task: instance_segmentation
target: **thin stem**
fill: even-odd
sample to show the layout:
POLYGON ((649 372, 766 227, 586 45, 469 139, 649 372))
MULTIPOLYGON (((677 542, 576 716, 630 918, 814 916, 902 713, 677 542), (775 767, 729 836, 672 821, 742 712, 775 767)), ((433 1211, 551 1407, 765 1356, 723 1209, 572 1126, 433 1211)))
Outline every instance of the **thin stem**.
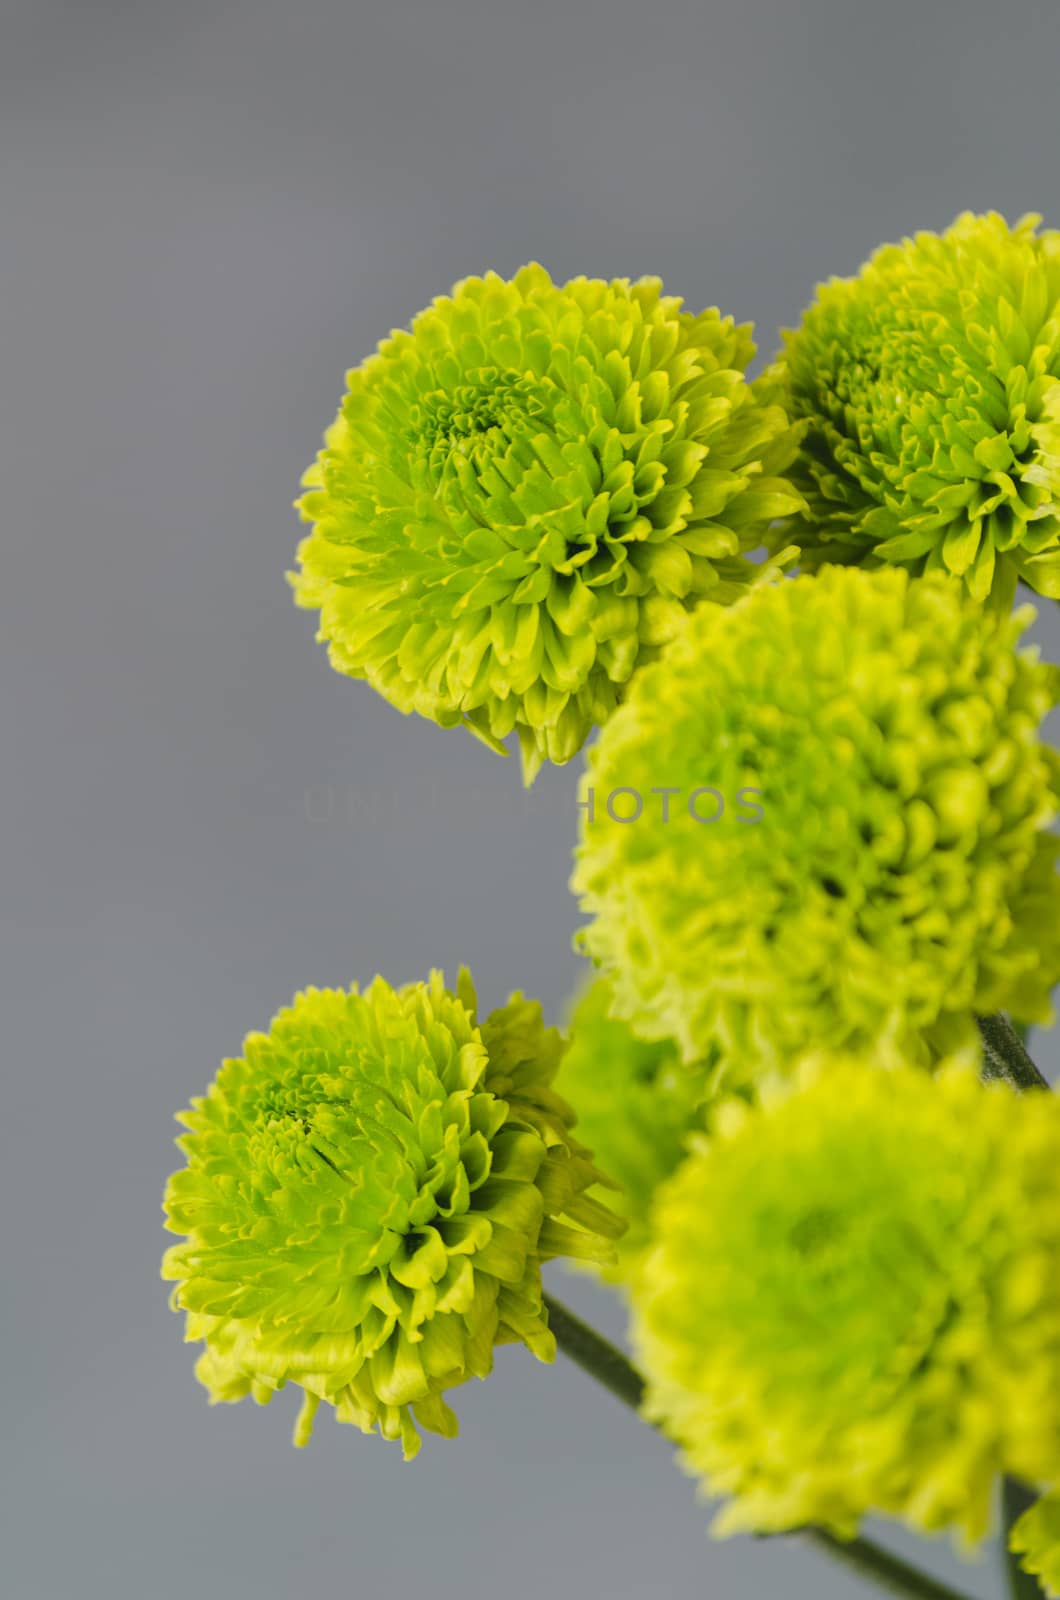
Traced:
POLYGON ((981 1075, 985 1081, 1004 1079, 1020 1092, 1032 1089, 1049 1089, 1049 1085, 1029 1055, 1022 1042, 1006 1018, 999 1014, 977 1019, 983 1046, 983 1065, 981 1075))
MULTIPOLYGON (((551 1329, 565 1354, 630 1408, 640 1413, 646 1384, 641 1374, 622 1352, 548 1293, 543 1296, 551 1329)), ((845 1542, 817 1528, 799 1529, 800 1534, 821 1550, 873 1580, 887 1592, 911 1600, 970 1600, 967 1596, 926 1576, 871 1541, 859 1537, 845 1542)))
POLYGON ((887 1593, 922 1600, 970 1600, 967 1596, 907 1565, 882 1547, 864 1539, 841 1540, 821 1530, 805 1529, 803 1535, 818 1547, 863 1576, 872 1580, 887 1593))
POLYGON ((1006 1477, 1003 1482, 1002 1499, 1003 1520, 1002 1537, 1009 1593, 1012 1600, 1042 1600, 1043 1591, 1034 1576, 1024 1570, 1017 1555, 1009 1547, 1009 1535, 1014 1524, 1037 1498, 1036 1493, 1017 1479, 1006 1477))
POLYGON ((567 1356, 632 1409, 639 1412, 644 1397, 645 1383, 643 1377, 622 1352, 549 1294, 543 1296, 550 1326, 559 1346, 567 1356))

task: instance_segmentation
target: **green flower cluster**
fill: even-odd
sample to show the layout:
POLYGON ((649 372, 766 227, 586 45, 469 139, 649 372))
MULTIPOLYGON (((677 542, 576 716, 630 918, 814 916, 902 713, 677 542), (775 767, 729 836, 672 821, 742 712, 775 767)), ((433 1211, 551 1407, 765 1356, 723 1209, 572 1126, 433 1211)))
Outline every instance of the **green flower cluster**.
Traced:
POLYGON ((656 1242, 635 1284, 636 1341, 650 1380, 648 1411, 671 1433, 712 1495, 726 1496, 717 1531, 782 1530, 811 1523, 848 1535, 870 1509, 891 1513, 926 1531, 951 1526, 976 1540, 987 1531, 998 1474, 1052 1482, 1060 1471, 1060 1102, 1050 1095, 1017 1096, 1006 1086, 983 1086, 970 1069, 867 1071, 860 1057, 809 1062, 752 1108, 734 1101, 662 1191, 656 1214, 656 1242))
POLYGON ((612 1017, 612 988, 607 979, 598 978, 584 987, 569 1017, 570 1044, 562 1059, 557 1084, 577 1114, 577 1129, 593 1151, 594 1157, 620 1191, 610 1202, 629 1222, 628 1231, 618 1243, 618 1265, 597 1267, 603 1276, 622 1283, 630 1279, 651 1239, 650 1212, 657 1186, 679 1166, 690 1134, 702 1125, 705 1105, 715 1090, 717 1074, 714 1058, 686 1066, 672 1041, 646 1041, 637 1037, 627 1024, 612 1017))
POLYGON ((517 1341, 546 1361, 555 1351, 540 1270, 554 1256, 587 1262, 630 1295, 649 1406, 722 1509, 720 1531, 825 1527, 847 1537, 869 1511, 981 1538, 1000 1476, 1032 1483, 1041 1497, 1010 1534, 1027 1570, 1060 1595, 1060 1100, 980 1082, 978 1017, 1047 1023, 1060 970, 1060 759, 1040 730, 1060 698, 1060 672, 1020 642, 1031 612, 1010 610, 1017 581, 1060 599, 1060 234, 988 214, 879 250, 856 278, 826 283, 764 378, 750 385, 751 332, 712 310, 693 316, 653 278, 553 282, 541 266, 464 279, 350 373, 343 405, 304 484, 296 602, 317 612, 333 665, 407 712, 470 730, 498 752, 516 735, 528 783, 544 761, 566 762, 601 728, 586 763, 573 887, 589 920, 577 941, 601 971, 573 1007, 570 1048, 520 993, 480 1022, 471 979, 300 993, 183 1114, 185 1163, 166 1188, 167 1227, 182 1237, 163 1263, 212 1401, 267 1400, 290 1382, 304 1393, 295 1442, 306 1442, 317 1406, 417 1452, 420 1430, 454 1434, 448 1391, 491 1370, 496 1345, 517 1341))
POLYGON ((703 824, 684 806, 621 826, 585 802, 573 886, 591 918, 580 943, 614 980, 616 1012, 646 1038, 673 1037, 691 1061, 718 1042, 737 1070, 780 1066, 819 1042, 938 1053, 974 1039, 974 1013, 1006 1010, 1026 1021, 1049 1020, 1051 987, 1060 979, 1060 878, 1053 867, 1059 843, 1048 831, 1060 790, 1056 754, 1039 740, 1039 723, 1058 698, 1059 674, 1016 645, 1028 617, 985 613, 946 578, 836 568, 754 589, 730 608, 702 606, 660 661, 644 669, 590 753, 583 791, 716 788, 726 794, 753 788, 763 819, 750 827, 734 816, 703 824))
POLYGON ((1038 217, 1028 216, 1011 229, 1000 215, 962 215, 943 236, 925 232, 879 250, 855 278, 829 280, 786 343, 782 360, 763 382, 762 393, 781 400, 806 430, 795 476, 808 504, 804 519, 787 532, 801 545, 809 568, 826 561, 897 563, 917 573, 941 569, 962 579, 973 596, 1009 608, 1018 578, 1045 596, 1060 597, 1060 232, 1037 233, 1038 217))
POLYGON ((300 545, 297 603, 320 612, 320 634, 338 671, 366 680, 402 712, 416 712, 444 726, 462 724, 496 748, 515 730, 529 782, 544 759, 566 763, 620 700, 634 667, 655 655, 699 597, 732 598, 757 574, 743 553, 759 544, 769 521, 802 505, 782 476, 796 441, 781 407, 756 400, 743 374, 754 350, 749 331, 711 310, 692 316, 653 279, 605 281, 580 277, 558 287, 540 265, 530 265, 508 283, 493 273, 461 281, 348 375, 348 391, 298 503, 313 531, 300 545))
POLYGON ((463 971, 454 994, 439 975, 396 991, 378 977, 364 992, 308 989, 275 1018, 268 1033, 248 1036, 243 1057, 225 1062, 213 1084, 180 1118, 189 1131, 178 1141, 188 1164, 170 1178, 165 1199, 168 1228, 187 1237, 167 1253, 162 1274, 177 1281, 172 1304, 187 1312, 187 1339, 206 1345, 196 1370, 213 1401, 268 1400, 290 1380, 305 1392, 294 1441, 306 1443, 319 1402, 331 1404, 338 1419, 401 1441, 407 1457, 419 1450, 417 1426, 450 1437, 458 1427, 444 1392, 491 1370, 494 1345, 518 1340, 546 1362, 555 1355, 539 1279, 542 1261, 564 1255, 606 1260, 623 1223, 585 1192, 602 1178, 569 1130, 573 1114, 551 1087, 561 1050, 559 1034, 543 1027, 539 1006, 517 995, 479 1027, 471 978, 463 971))

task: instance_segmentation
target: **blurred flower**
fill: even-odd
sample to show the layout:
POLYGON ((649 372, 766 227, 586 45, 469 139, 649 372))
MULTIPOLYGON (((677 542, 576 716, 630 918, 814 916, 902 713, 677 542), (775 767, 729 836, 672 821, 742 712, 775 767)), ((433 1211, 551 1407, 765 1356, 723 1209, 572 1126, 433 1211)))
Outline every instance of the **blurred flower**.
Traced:
POLYGON ((1015 647, 1030 612, 1011 617, 982 611, 948 580, 832 567, 812 576, 757 587, 729 609, 705 605, 659 662, 646 668, 590 753, 582 790, 692 793, 701 784, 729 797, 751 788, 762 819, 750 827, 734 807, 718 819, 710 798, 622 825, 583 804, 582 833, 572 884, 592 918, 579 942, 614 979, 616 1011, 643 1037, 675 1037, 689 1061, 717 1042, 738 1071, 780 1065, 820 1042, 888 1045, 929 1058, 975 1039, 974 1014, 1005 1010, 1025 1021, 1049 1020, 1049 992, 1060 976, 1060 881, 1054 864, 1059 842, 1046 830, 1057 809, 1057 756, 1037 738, 1038 724, 1058 697, 1059 672, 1015 647))
POLYGON ((622 1282, 632 1275, 651 1237, 650 1213, 656 1187, 679 1166, 689 1134, 702 1125, 702 1105, 712 1092, 715 1075, 706 1061, 686 1066, 671 1041, 646 1042, 636 1038, 628 1024, 610 1017, 611 984, 601 977, 584 987, 573 1009, 569 1025, 571 1039, 556 1082, 576 1111, 578 1132, 592 1148, 596 1160, 622 1192, 610 1203, 629 1220, 629 1230, 620 1241, 618 1267, 596 1267, 606 1277, 622 1282))
POLYGON ((972 1068, 944 1068, 936 1078, 908 1066, 873 1072, 852 1058, 807 1062, 787 1084, 777 1079, 758 1108, 732 1102, 656 1200, 657 1239, 634 1285, 636 1340, 649 1381, 647 1411, 681 1444, 689 1470, 702 1477, 708 1494, 728 1497, 715 1531, 780 1530, 813 1523, 849 1535, 869 1510, 893 1514, 924 1530, 953 1526, 974 1540, 986 1533, 998 1474, 1047 1479, 1060 1469, 1060 1104, 1047 1094, 1020 1097, 1003 1085, 981 1085, 972 1068))
POLYGON ((305 476, 300 512, 315 527, 298 549, 302 571, 292 579, 298 604, 321 612, 320 632, 337 670, 368 681, 394 705, 447 726, 463 724, 495 748, 515 729, 528 782, 544 759, 565 763, 616 705, 635 666, 652 656, 701 594, 726 601, 748 584, 759 571, 744 558, 770 520, 802 505, 779 474, 793 456, 793 436, 781 408, 756 401, 743 375, 754 349, 749 330, 711 310, 692 316, 654 280, 577 279, 557 287, 542 267, 530 264, 509 283, 492 273, 460 282, 348 375, 348 391, 316 463, 305 476))
POLYGON ((783 358, 763 380, 762 395, 781 399, 808 428, 795 480, 809 502, 806 520, 785 532, 805 548, 805 566, 825 560, 901 564, 918 573, 940 568, 963 579, 973 597, 1009 608, 1018 578, 1044 595, 1060 598, 1060 232, 1036 233, 1039 217, 1027 216, 1011 229, 1001 216, 965 213, 941 236, 927 232, 880 249, 853 279, 833 279, 820 287, 799 328, 787 335, 783 358))
POLYGON ((550 1088, 562 1046, 556 1030, 543 1028, 539 1006, 517 995, 479 1027, 471 978, 462 971, 456 994, 446 989, 441 975, 396 991, 378 977, 365 992, 308 989, 274 1019, 269 1032, 247 1037, 244 1058, 226 1061, 210 1089, 179 1118, 190 1131, 179 1140, 188 1164, 170 1178, 166 1193, 167 1228, 188 1238, 167 1252, 162 1275, 177 1281, 172 1304, 188 1313, 187 1339, 206 1343, 196 1371, 214 1401, 267 1400, 290 1379, 305 1391, 295 1442, 305 1444, 320 1400, 333 1405, 337 1419, 402 1440, 406 1457, 420 1448, 416 1425, 450 1437, 458 1427, 443 1392, 491 1369, 494 1345, 521 1340, 539 1359, 552 1360, 555 1348, 542 1302, 540 1263, 558 1254, 606 1258, 622 1223, 584 1192, 601 1177, 569 1132, 572 1113, 550 1088))
POLYGON ((1045 1593, 1054 1597, 1060 1595, 1060 1495, 1053 1493, 1039 1499, 1015 1523, 1010 1534, 1010 1548, 1023 1558, 1021 1564, 1025 1570, 1038 1578, 1045 1593))

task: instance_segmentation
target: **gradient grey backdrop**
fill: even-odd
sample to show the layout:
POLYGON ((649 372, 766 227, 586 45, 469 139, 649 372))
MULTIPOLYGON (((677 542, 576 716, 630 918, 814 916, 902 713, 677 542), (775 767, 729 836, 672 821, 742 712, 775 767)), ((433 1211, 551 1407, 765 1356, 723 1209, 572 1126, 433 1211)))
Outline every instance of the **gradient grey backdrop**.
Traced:
MULTIPOLYGON (((659 1441, 573 1370, 503 1351, 495 1378, 458 1396, 464 1436, 403 1467, 398 1450, 322 1420, 308 1452, 289 1448, 292 1402, 208 1410, 158 1277, 160 1185, 175 1160, 171 1115, 297 986, 471 964, 489 1005, 520 984, 558 1010, 574 978, 568 873, 575 771, 546 772, 527 801, 516 770, 463 736, 406 719, 332 672, 282 581, 299 531, 288 504, 340 397, 344 370, 460 274, 541 258, 555 275, 661 273, 671 291, 757 321, 765 353, 823 275, 853 270, 874 244, 972 207, 1060 214, 1060 16, 1054 3, 904 0, 869 8, 846 0, 573 0, 396 0, 375 6, 313 0, 160 3, 10 0, 0 7, 0 454, 3 490, 3 1023, 1 1588, 15 1600, 275 1600, 306 1596, 451 1600, 868 1594, 795 1544, 707 1543, 704 1512, 659 1441)), ((620 1313, 578 1280, 563 1292, 620 1334, 620 1313)), ((967 1586, 998 1593, 986 1567, 967 1586)))

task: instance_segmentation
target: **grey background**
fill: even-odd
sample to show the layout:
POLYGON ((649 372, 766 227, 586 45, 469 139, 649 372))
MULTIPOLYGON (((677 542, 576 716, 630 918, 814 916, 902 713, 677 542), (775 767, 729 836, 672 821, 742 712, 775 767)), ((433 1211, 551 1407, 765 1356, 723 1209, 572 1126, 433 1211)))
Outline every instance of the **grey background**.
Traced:
MULTIPOLYGON (((461 736, 408 720, 332 672, 282 582, 299 532, 289 502, 339 399, 344 370, 460 274, 540 257, 555 275, 661 273, 671 291, 757 321, 765 354, 823 274, 853 270, 875 243, 972 208, 1039 209, 1060 225, 1060 16, 1053 2, 782 0, 608 0, 395 0, 379 8, 328 0, 155 4, 10 0, 0 8, 0 459, 4 497, 0 695, 2 700, 4 1084, 0 1213, 4 1252, 0 1518, 4 1592, 20 1600, 432 1596, 436 1598, 850 1596, 871 1592, 794 1544, 707 1543, 704 1511, 658 1441, 574 1370, 504 1351, 495 1378, 458 1396, 464 1436, 403 1467, 397 1449, 322 1422, 308 1452, 289 1448, 292 1405, 207 1409, 158 1277, 160 1185, 175 1160, 171 1115, 297 986, 471 964, 489 1005, 520 984, 558 1010, 574 978, 568 873, 575 771, 546 772, 527 800, 515 769, 461 736)), ((583 1280, 559 1286, 617 1335, 622 1314, 583 1280)), ((969 1592, 999 1593, 989 1565, 966 1574, 969 1592)))

